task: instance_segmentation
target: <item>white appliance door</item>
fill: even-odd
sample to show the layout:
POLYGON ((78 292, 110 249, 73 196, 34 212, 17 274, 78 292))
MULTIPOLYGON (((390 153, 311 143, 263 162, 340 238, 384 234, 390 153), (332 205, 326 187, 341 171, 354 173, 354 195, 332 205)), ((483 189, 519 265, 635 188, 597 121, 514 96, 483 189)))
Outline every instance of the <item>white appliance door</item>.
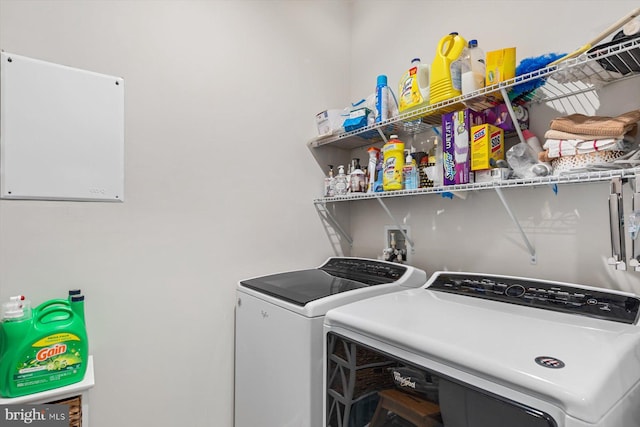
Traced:
POLYGON ((322 421, 322 317, 314 318, 305 317, 246 293, 238 292, 236 311, 235 427, 321 427, 322 421))

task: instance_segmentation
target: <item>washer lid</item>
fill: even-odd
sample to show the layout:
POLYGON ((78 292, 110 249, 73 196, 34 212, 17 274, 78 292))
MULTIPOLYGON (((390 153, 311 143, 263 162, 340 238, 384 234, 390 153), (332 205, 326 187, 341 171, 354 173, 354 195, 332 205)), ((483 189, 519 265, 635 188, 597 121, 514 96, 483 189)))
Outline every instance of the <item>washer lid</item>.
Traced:
POLYGON ((304 306, 310 302, 329 296, 357 289, 395 282, 401 278, 408 268, 402 265, 366 259, 350 258, 330 258, 324 265, 318 268, 294 271, 275 274, 241 281, 240 285, 299 306, 304 306))

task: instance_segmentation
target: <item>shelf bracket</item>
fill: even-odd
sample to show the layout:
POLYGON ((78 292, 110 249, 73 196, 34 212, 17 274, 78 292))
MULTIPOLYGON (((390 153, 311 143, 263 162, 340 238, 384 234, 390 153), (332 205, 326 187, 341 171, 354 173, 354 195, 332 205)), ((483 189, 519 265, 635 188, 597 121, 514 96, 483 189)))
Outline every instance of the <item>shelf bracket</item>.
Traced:
POLYGON ((508 96, 506 88, 500 88, 500 92, 502 96, 515 129, 518 136, 520 142, 527 143, 524 137, 521 129, 519 125, 518 117, 516 115, 514 111, 511 103, 508 96))
POLYGON ((353 240, 347 232, 343 228, 333 214, 326 208, 326 203, 322 202, 314 203, 316 210, 321 217, 328 223, 348 242, 350 247, 354 246, 353 245, 353 240))
POLYGON ((528 250, 530 255, 530 264, 537 264, 537 259, 535 249, 529 240, 526 234, 522 228, 519 222, 512 211, 509 205, 504 196, 500 187, 495 187, 495 190, 502 203, 511 219, 517 227, 528 250))
POLYGON ((377 198, 378 201, 385 211, 394 223, 394 224, 398 229, 403 236, 406 242, 408 242, 411 248, 412 254, 415 250, 414 247, 414 243, 409 237, 404 230, 404 229, 400 223, 390 211, 386 205, 381 198, 377 198))
POLYGON ((387 138, 383 132, 382 132, 381 128, 377 128, 376 130, 377 130, 382 139, 385 144, 388 142, 387 138))
POLYGON ((609 200, 610 234, 611 238, 611 247, 612 255, 608 260, 608 264, 614 266, 616 270, 626 270, 625 257, 625 243, 623 210, 622 181, 621 177, 614 177, 611 181, 609 200))

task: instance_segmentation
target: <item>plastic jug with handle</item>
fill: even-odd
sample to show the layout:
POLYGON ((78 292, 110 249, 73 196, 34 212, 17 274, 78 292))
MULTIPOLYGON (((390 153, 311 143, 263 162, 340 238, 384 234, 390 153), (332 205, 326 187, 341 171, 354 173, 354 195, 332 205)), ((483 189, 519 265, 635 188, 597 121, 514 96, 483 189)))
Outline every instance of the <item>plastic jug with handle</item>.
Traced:
POLYGON ((430 80, 429 103, 434 104, 461 95, 461 90, 454 88, 451 65, 454 61, 460 57, 467 44, 466 40, 456 32, 452 32, 440 40, 435 57, 433 60, 430 71, 430 80))

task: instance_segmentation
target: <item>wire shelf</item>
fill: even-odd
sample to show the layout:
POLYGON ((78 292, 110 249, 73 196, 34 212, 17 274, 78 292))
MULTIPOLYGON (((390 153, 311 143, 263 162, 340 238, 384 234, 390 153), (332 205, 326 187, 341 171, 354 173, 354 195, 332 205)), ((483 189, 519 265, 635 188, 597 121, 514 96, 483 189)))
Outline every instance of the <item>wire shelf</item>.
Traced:
POLYGON ((640 168, 632 168, 628 169, 613 169, 609 170, 577 172, 564 174, 556 176, 540 177, 525 179, 513 179, 476 183, 452 185, 429 188, 422 188, 411 190, 403 190, 369 193, 350 193, 346 195, 313 199, 315 204, 323 204, 329 202, 345 202, 357 200, 376 199, 397 197, 416 196, 434 194, 441 194, 499 188, 530 187, 534 187, 558 184, 573 184, 608 181, 616 176, 625 179, 634 177, 640 173, 640 168))
POLYGON ((397 134, 404 137, 424 132, 433 126, 440 125, 442 114, 468 108, 480 111, 504 102, 500 94, 503 88, 509 93, 522 86, 531 86, 531 90, 520 93, 509 101, 516 104, 548 102, 596 89, 614 82, 637 76, 640 71, 640 37, 629 41, 613 42, 595 47, 586 53, 551 66, 538 70, 480 89, 469 94, 453 98, 406 113, 379 123, 348 132, 322 137, 315 138, 308 143, 309 147, 316 148, 327 145, 348 150, 381 142, 386 135, 397 134))

